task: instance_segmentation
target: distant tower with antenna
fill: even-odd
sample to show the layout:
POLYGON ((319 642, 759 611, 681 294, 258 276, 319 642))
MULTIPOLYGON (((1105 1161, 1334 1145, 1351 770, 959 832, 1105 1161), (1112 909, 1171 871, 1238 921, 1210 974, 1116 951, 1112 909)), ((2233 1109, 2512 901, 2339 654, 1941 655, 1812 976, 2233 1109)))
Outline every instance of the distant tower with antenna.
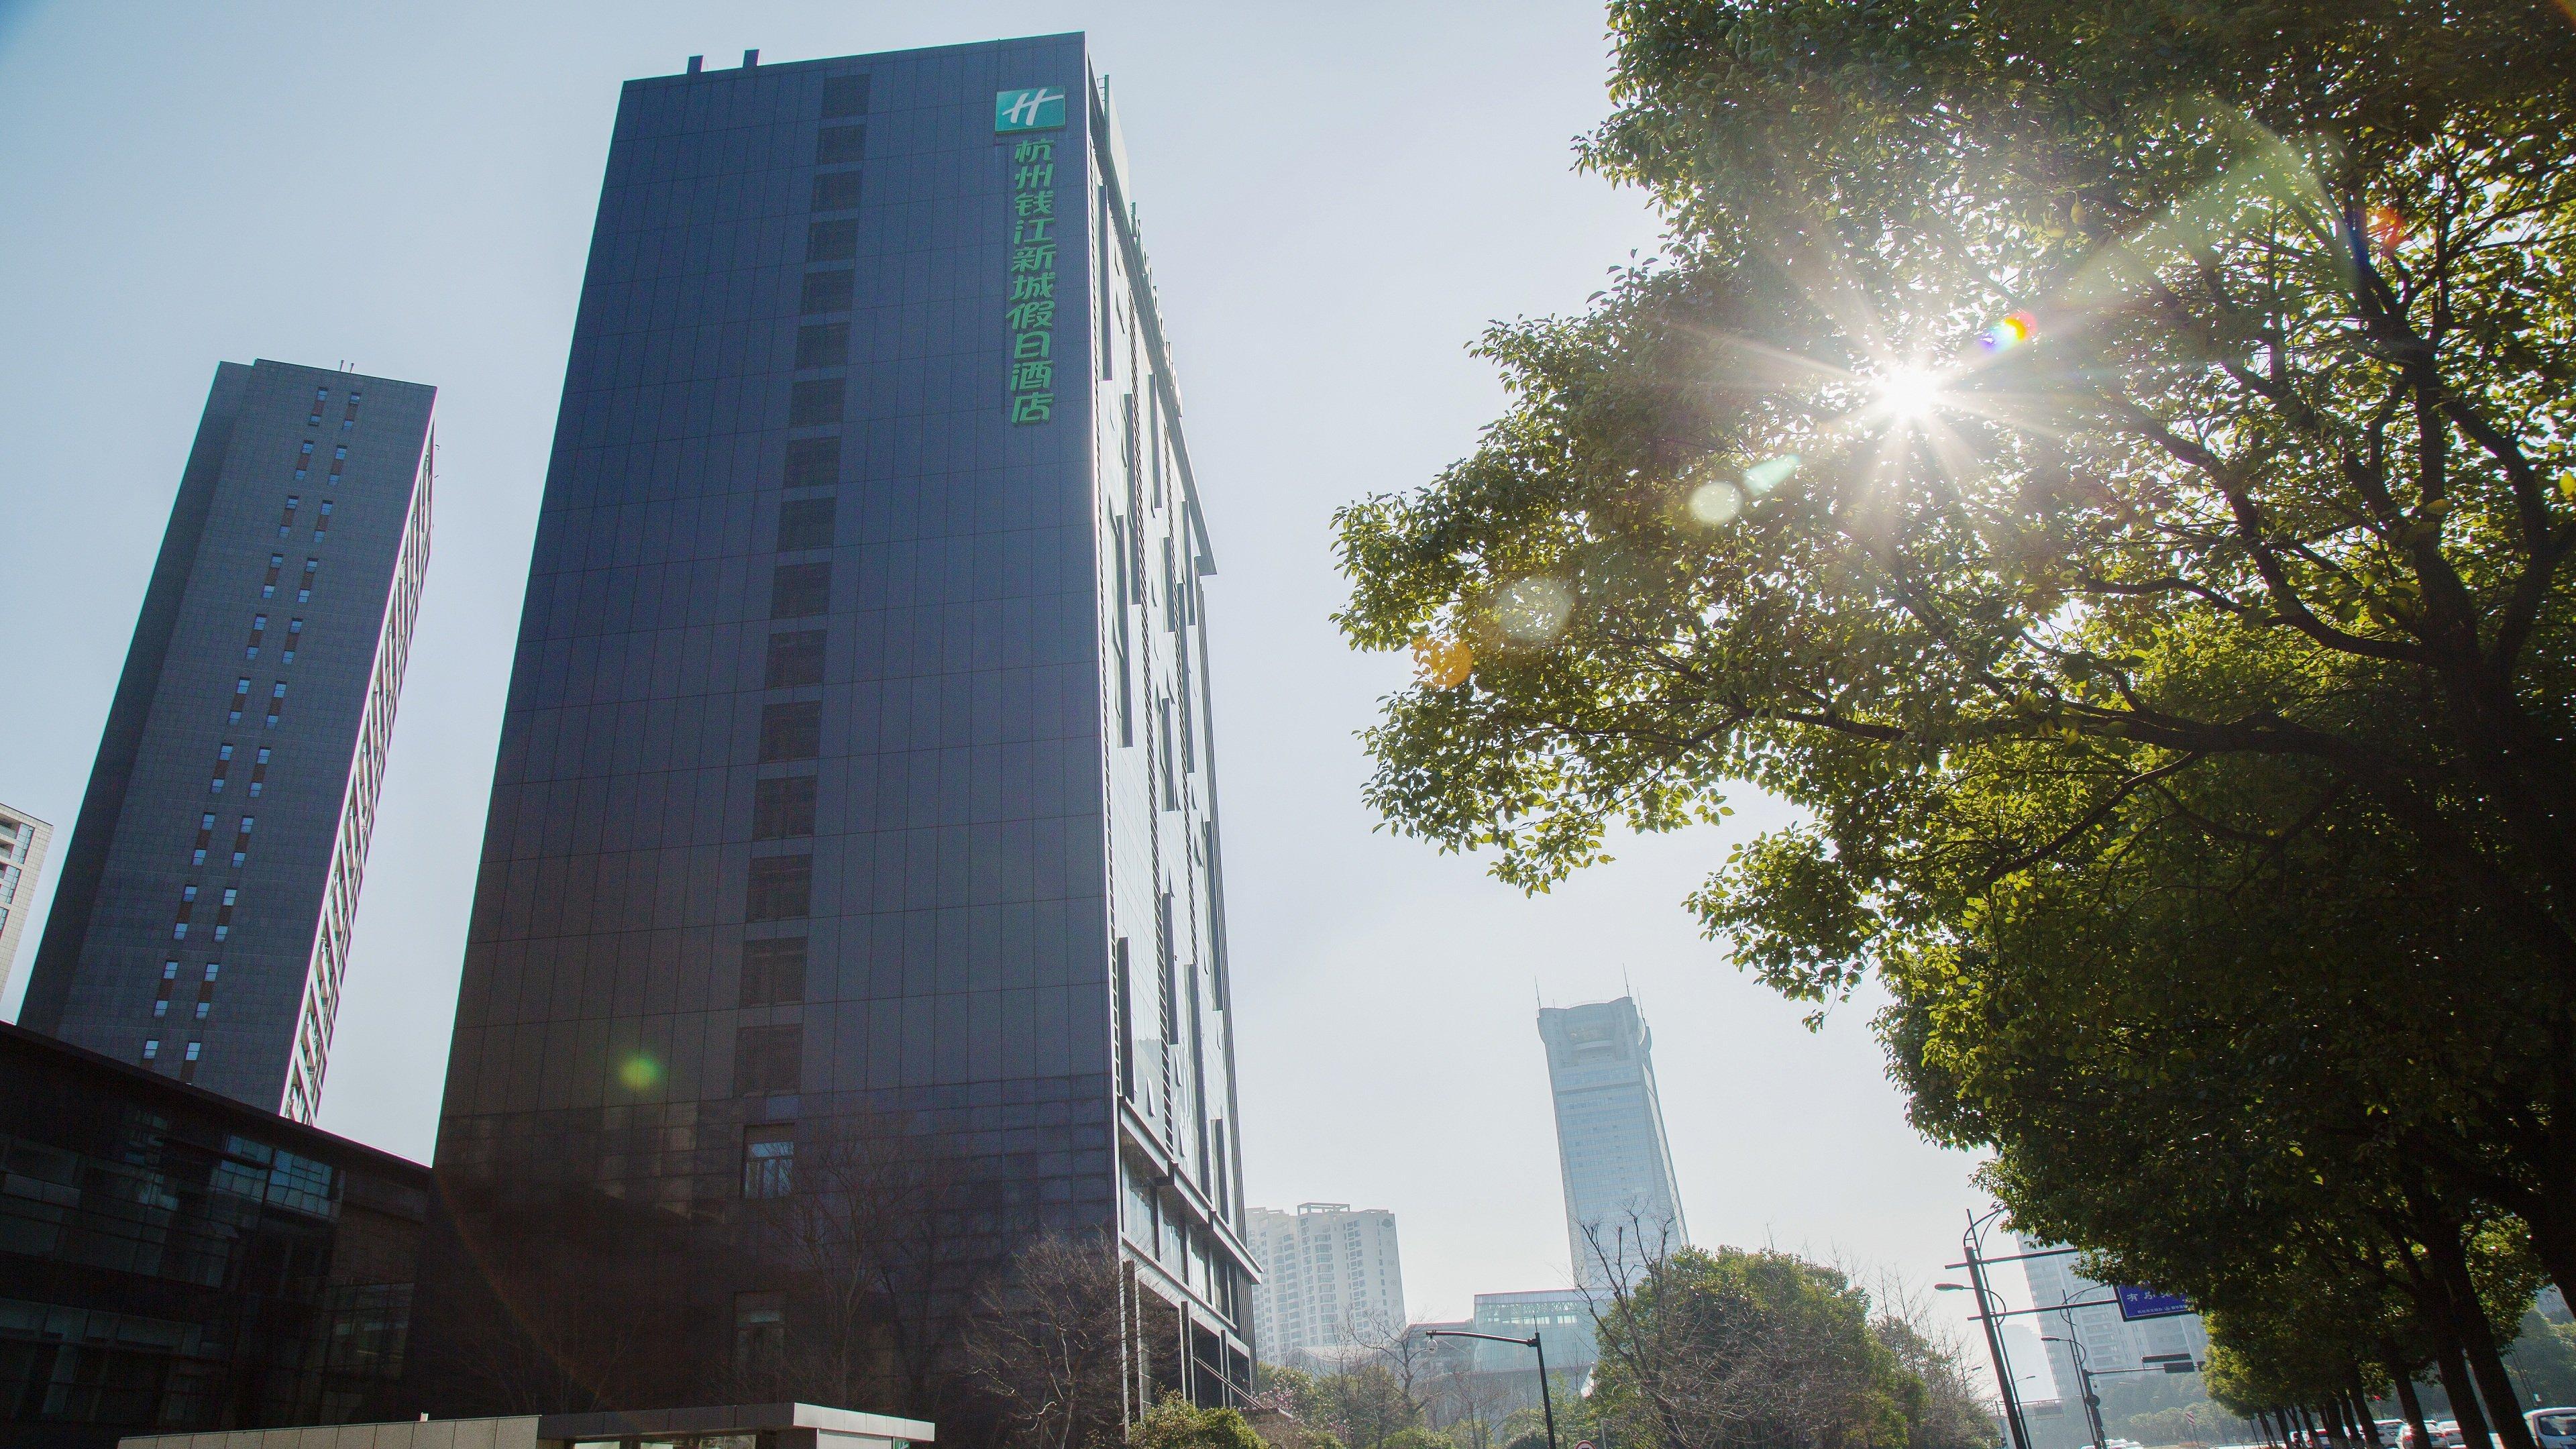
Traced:
POLYGON ((1687 1237, 1651 1059, 1651 1034, 1631 995, 1611 1001, 1538 1010, 1538 1026, 1548 1057, 1570 1250, 1576 1281, 1590 1287, 1604 1287, 1614 1278, 1631 1282, 1658 1250, 1684 1245, 1687 1237))

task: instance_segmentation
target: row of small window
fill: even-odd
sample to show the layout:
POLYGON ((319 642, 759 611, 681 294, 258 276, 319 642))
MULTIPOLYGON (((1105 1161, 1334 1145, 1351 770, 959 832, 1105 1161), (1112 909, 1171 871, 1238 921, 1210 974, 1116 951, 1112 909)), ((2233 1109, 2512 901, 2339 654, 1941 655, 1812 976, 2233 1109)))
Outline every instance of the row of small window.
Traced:
MULTIPOLYGON (((248 677, 237 678, 236 689, 228 712, 227 723, 239 724, 243 719, 251 694, 251 682, 248 677)), ((264 722, 266 727, 273 728, 279 723, 288 689, 286 682, 278 681, 273 683, 264 722)))
MULTIPOLYGON (((308 426, 320 427, 329 397, 329 389, 317 387, 308 418, 308 426)), ((342 431, 352 430, 362 402, 363 394, 354 390, 348 394, 341 424, 342 431)))
MULTIPOLYGON (((193 912, 201 890, 197 884, 183 885, 181 900, 176 910, 173 931, 173 940, 186 940, 193 923, 193 912)), ((213 939, 219 942, 227 939, 239 892, 238 887, 227 887, 222 890, 213 928, 213 939)))
MULTIPOLYGON (((307 439, 301 443, 292 477, 299 482, 307 479, 317 444, 313 439, 307 439)), ((326 480, 335 485, 340 482, 348 452, 347 444, 335 445, 326 480)))
MULTIPOLYGON (((270 620, 266 614, 255 614, 246 643, 246 660, 255 660, 259 658, 270 620)), ((281 647, 281 662, 290 665, 294 663, 304 625, 301 617, 289 620, 285 638, 281 647)))
MULTIPOLYGON (((217 816, 211 812, 202 813, 193 851, 192 865, 204 866, 213 841, 217 816)), ((244 815, 239 817, 231 848, 231 866, 238 868, 245 863, 247 847, 255 826, 255 817, 244 815)))
MULTIPOLYGON (((192 1007, 193 1020, 203 1021, 209 1017, 215 996, 215 985, 221 969, 220 963, 210 962, 205 964, 192 1007)), ((180 961, 166 960, 151 1014, 154 1019, 165 1019, 168 1014, 180 972, 180 961)))
MULTIPOLYGON (((260 593, 263 599, 273 598, 277 594, 286 560, 284 555, 272 553, 260 593)), ((316 557, 308 557, 304 562, 301 579, 296 596, 297 603, 309 603, 321 561, 316 557)))
MULTIPOLYGON (((195 1069, 201 1057, 203 1042, 189 1041, 185 1046, 180 1075, 182 1081, 192 1081, 195 1069)), ((142 1058, 147 1063, 157 1062, 162 1044, 159 1038, 146 1039, 143 1047, 142 1058)))
MULTIPOLYGON (((247 786, 248 794, 255 799, 263 793, 269 764, 274 753, 271 747, 259 747, 256 751, 247 786)), ((219 744, 218 761, 210 781, 210 793, 222 794, 227 785, 236 747, 230 743, 219 744)))
MULTIPOLYGON (((286 539, 297 523, 297 514, 301 506, 300 496, 291 495, 286 498, 277 528, 277 538, 286 539)), ((324 542, 335 505, 332 499, 321 499, 313 519, 312 540, 317 543, 324 542)))

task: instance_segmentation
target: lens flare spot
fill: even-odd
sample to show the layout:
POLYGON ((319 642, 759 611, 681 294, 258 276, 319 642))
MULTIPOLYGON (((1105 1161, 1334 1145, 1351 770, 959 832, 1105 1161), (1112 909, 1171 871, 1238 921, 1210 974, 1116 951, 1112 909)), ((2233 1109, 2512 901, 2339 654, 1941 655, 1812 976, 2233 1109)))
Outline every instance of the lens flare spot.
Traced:
POLYGON ((660 1062, 648 1054, 639 1052, 628 1055, 617 1067, 618 1080, 630 1091, 643 1092, 659 1084, 663 1076, 663 1068, 660 1062))
POLYGON ((1695 489, 1690 496, 1688 506, 1693 517, 1700 523, 1713 526, 1728 523, 1738 516, 1743 502, 1743 495, 1736 486, 1724 481, 1710 481, 1695 489))
POLYGON ((1742 486, 1746 493, 1757 498, 1766 495, 1792 476, 1800 465, 1800 458, 1794 454, 1785 454, 1766 459, 1747 469, 1743 476, 1742 486))
POLYGON ((2368 209, 2365 218, 2365 228, 2373 249, 2383 257, 2393 252, 2410 236, 2410 229, 2404 217, 2394 209, 2386 206, 2373 206, 2368 209))
POLYGON ((1570 618, 1574 602, 1571 588, 1557 579, 1542 576, 1519 580, 1502 589, 1495 600, 1494 617, 1507 636, 1521 642, 1544 642, 1560 636, 1570 618))
POLYGON ((1472 673, 1473 651, 1465 639, 1446 639, 1428 635, 1419 635, 1412 642, 1417 678, 1432 688, 1446 690, 1465 683, 1472 673))
POLYGON ((2036 319, 2027 311, 2014 311, 1980 335, 1979 348, 1990 354, 2002 352, 2031 341, 2037 333, 2036 319))

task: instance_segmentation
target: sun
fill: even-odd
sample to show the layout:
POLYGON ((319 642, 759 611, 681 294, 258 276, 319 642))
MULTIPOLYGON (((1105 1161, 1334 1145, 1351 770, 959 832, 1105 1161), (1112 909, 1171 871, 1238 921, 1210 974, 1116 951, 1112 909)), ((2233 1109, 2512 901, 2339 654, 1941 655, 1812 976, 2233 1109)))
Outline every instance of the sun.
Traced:
POLYGON ((1877 409, 1895 421, 1916 421, 1928 416, 1939 404, 1943 383, 1937 374, 1919 367, 1900 366, 1876 379, 1877 409))

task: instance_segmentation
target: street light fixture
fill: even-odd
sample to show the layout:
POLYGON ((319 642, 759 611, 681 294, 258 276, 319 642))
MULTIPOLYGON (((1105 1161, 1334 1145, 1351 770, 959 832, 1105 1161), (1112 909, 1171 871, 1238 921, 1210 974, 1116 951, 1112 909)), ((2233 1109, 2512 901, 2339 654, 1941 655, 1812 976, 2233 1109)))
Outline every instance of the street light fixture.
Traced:
POLYGON ((1541 1335, 1536 1330, 1526 1339, 1457 1330, 1433 1329, 1424 1331, 1427 1338, 1454 1337, 1518 1345, 1533 1349, 1537 1355, 1541 1393, 1549 1449, 1557 1449, 1557 1436, 1541 1335))
POLYGON ((2084 1345, 2076 1338, 2042 1335, 2042 1341, 2062 1344, 2069 1347, 2079 1381, 2079 1389, 2094 1438, 2095 1449, 2107 1449, 2106 1433, 2099 1411, 2099 1401, 2092 1384, 2093 1375, 2089 1368, 2089 1355, 2084 1345))
POLYGON ((1972 1291, 1978 1295, 1978 1320, 1983 1328, 1997 1377, 2011 1449, 2031 1449, 2031 1441, 1997 1322, 2005 1313, 2001 1292, 1987 1286, 1980 1251, 1982 1230, 2005 1211, 2000 1206, 1981 1217, 1970 1211, 1962 1243, 1964 1263, 1950 1265, 1968 1270, 1969 1283, 1938 1285, 1944 1291, 1972 1291))

